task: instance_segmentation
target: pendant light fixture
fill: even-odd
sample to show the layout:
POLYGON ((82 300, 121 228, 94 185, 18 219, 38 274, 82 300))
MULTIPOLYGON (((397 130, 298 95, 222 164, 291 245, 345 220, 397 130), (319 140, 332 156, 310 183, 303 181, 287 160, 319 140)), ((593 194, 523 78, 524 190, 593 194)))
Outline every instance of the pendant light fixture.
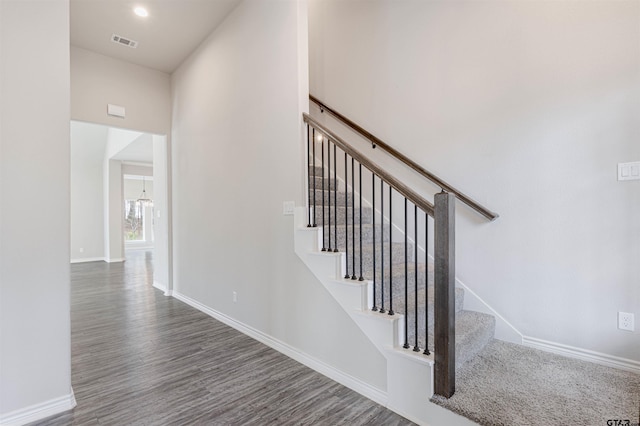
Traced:
POLYGON ((138 202, 145 206, 152 206, 153 204, 153 200, 148 197, 146 192, 145 185, 145 178, 143 175, 143 189, 141 194, 137 201, 138 202))

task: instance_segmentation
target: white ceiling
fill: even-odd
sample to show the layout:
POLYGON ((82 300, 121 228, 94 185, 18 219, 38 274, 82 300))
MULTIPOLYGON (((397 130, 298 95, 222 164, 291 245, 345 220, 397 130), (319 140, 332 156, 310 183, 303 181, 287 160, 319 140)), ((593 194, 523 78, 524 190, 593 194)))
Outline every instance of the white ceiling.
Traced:
POLYGON ((70 20, 71 44, 98 53, 169 73, 173 72, 183 61, 224 19, 241 0, 70 0, 70 20), (111 37, 114 33, 122 37, 134 40, 139 43, 136 49, 111 42, 111 37), (145 18, 138 17, 132 12, 135 6, 143 6, 148 10, 149 16, 145 18))

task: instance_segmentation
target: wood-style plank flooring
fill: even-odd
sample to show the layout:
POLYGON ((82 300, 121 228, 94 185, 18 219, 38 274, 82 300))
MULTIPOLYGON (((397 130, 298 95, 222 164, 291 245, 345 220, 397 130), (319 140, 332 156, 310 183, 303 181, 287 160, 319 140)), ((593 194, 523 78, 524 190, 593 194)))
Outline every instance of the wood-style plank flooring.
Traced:
POLYGON ((127 262, 111 264, 98 262, 71 265, 72 383, 78 405, 74 410, 34 423, 38 425, 338 425, 404 425, 412 423, 383 407, 177 300, 153 289, 151 252, 133 251, 127 253, 127 262))

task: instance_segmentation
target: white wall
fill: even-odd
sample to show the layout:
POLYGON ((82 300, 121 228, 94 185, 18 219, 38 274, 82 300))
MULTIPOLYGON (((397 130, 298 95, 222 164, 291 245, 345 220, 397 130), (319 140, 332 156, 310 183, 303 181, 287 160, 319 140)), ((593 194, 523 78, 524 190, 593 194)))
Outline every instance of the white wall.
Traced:
POLYGON ((71 408, 73 401, 70 378, 69 269, 69 155, 69 10, 67 1, 13 1, 1 0, 0 5, 0 289, 0 421, 29 414, 34 405, 41 404, 41 408, 59 411, 71 408))
POLYGON ((167 137, 154 135, 152 138, 154 163, 153 172, 153 183, 158 188, 164 188, 164 190, 156 191, 153 194, 154 205, 153 210, 155 217, 153 218, 154 244, 154 285, 168 293, 171 289, 172 259, 171 254, 167 248, 172 246, 171 239, 171 225, 168 214, 170 202, 169 193, 170 182, 169 181, 169 171, 167 137))
POLYGON ((617 311, 633 312, 640 319, 640 181, 616 182, 616 162, 640 161, 640 24, 640 4, 636 1, 602 2, 541 2, 489 1, 471 2, 374 0, 366 2, 313 0, 310 5, 310 92, 501 215, 495 223, 487 223, 458 203, 457 244, 457 276, 527 336, 638 361, 640 361, 640 329, 636 319, 636 333, 617 330, 617 311))
POLYGON ((306 3, 294 1, 265 1, 249 0, 240 4, 221 25, 173 75, 173 116, 172 129, 174 208, 174 290, 234 319, 284 342, 294 348, 352 375, 381 390, 386 389, 386 361, 293 253, 293 216, 282 216, 282 201, 293 200, 300 206, 304 200, 302 165, 303 154, 301 100, 307 98, 306 3), (234 290, 238 296, 238 303, 231 302, 234 290))
POLYGON ((71 115, 73 119, 109 125, 115 127, 166 135, 170 134, 171 113, 170 78, 168 74, 98 54, 72 45, 71 50, 71 115), (126 119, 106 115, 108 103, 124 106, 126 110, 126 119))
POLYGON ((71 246, 70 250, 72 262, 90 259, 96 260, 104 258, 104 240, 103 223, 104 219, 103 202, 103 161, 108 129, 107 127, 73 121, 71 125, 71 192, 70 196, 71 206, 71 246))
POLYGON ((103 159, 103 182, 104 186, 103 195, 104 205, 103 203, 105 221, 104 219, 104 244, 105 260, 108 262, 119 262, 124 260, 123 213, 123 185, 122 162, 118 160, 103 159))

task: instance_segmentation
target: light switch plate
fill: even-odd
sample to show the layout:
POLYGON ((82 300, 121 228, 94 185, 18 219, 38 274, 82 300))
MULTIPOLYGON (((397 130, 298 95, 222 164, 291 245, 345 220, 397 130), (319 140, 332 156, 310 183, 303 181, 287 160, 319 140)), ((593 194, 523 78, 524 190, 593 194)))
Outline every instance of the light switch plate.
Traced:
POLYGON ((293 215, 294 213, 295 206, 295 202, 293 201, 287 201, 283 202, 283 215, 293 215))
POLYGON ((633 180, 640 180, 640 162, 630 162, 628 163, 618 163, 618 181, 633 180))

